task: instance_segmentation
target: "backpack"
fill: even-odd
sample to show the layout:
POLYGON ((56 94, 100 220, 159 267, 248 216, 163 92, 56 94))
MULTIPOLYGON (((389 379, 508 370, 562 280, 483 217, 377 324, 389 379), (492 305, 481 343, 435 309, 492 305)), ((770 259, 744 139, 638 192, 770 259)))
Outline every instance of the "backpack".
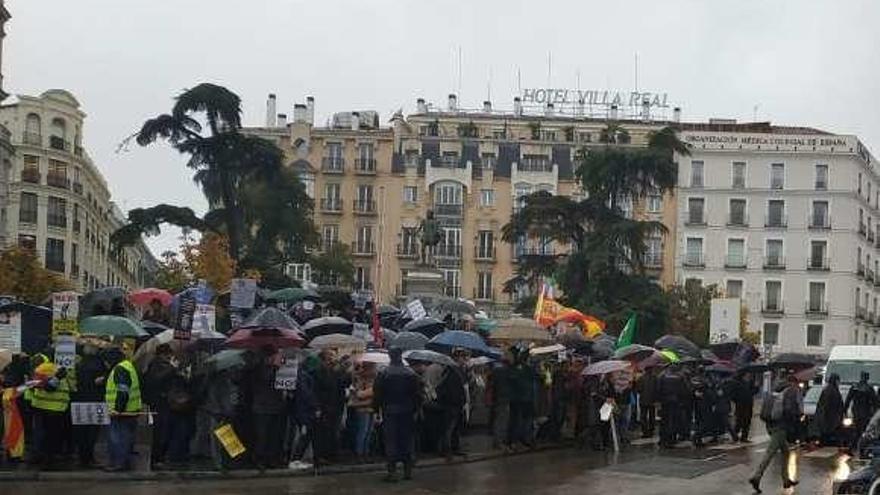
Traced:
POLYGON ((782 419, 784 408, 783 392, 769 392, 764 395, 763 401, 760 414, 761 419, 766 422, 776 422, 782 419))

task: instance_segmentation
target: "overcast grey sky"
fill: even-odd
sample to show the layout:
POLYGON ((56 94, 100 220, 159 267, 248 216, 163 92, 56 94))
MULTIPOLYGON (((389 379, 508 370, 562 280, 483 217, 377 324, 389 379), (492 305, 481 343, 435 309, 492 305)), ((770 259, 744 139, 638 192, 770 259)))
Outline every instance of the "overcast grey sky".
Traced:
MULTIPOLYGON (((14 19, 8 24, 3 71, 8 92, 35 94, 54 87, 72 90, 88 115, 84 132, 85 146, 109 182, 114 199, 125 209, 164 202, 204 209, 205 204, 180 156, 161 144, 116 155, 116 145, 149 117, 169 109, 177 92, 204 80, 225 85, 243 97, 246 124, 262 125, 267 93, 278 93, 279 110, 292 114, 292 104, 314 94, 318 123, 337 110, 377 109, 384 123, 397 107, 412 112, 417 96, 440 104, 458 84, 456 54, 462 49, 461 105, 476 108, 486 96, 489 72, 494 106, 509 109, 517 89, 516 70, 521 69, 523 87, 547 84, 548 53, 552 54, 551 86, 573 88, 578 70, 582 88, 633 89, 635 52, 639 52, 639 88, 667 92, 671 102, 682 107, 684 120, 726 117, 751 121, 756 104, 758 119, 859 135, 876 154, 880 154, 880 29, 880 2, 831 0, 558 1, 474 0, 448 1, 395 0, 187 0, 139 2, 131 0, 6 0, 14 19)), ((175 233, 148 241, 156 253, 177 245, 175 233)))

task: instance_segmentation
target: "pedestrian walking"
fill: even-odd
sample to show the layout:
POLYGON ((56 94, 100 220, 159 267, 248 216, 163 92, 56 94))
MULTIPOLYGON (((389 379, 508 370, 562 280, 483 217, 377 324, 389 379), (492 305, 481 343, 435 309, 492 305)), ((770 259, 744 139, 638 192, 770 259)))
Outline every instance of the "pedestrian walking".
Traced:
POLYGON ((399 348, 393 348, 389 351, 390 365, 377 376, 373 386, 373 406, 381 419, 386 453, 387 468, 386 481, 397 481, 396 469, 398 463, 403 465, 403 479, 411 480, 414 461, 415 419, 421 405, 422 395, 422 384, 415 372, 403 365, 402 352, 399 348))
POLYGON ((815 421, 820 437, 820 441, 822 445, 837 445, 840 439, 839 433, 845 413, 844 404, 842 397, 839 390, 839 385, 840 377, 835 373, 831 373, 828 377, 827 383, 821 393, 816 406, 815 421))
POLYGON ((110 465, 106 469, 111 472, 132 470, 132 456, 138 419, 142 406, 140 379, 134 365, 128 360, 120 349, 116 348, 106 350, 105 357, 106 364, 111 371, 106 382, 105 399, 110 415, 110 421, 108 445, 110 465))
POLYGON ((793 374, 788 376, 787 382, 776 388, 775 392, 766 394, 762 404, 761 419, 765 422, 770 438, 769 444, 761 461, 748 481, 756 493, 761 493, 760 482, 764 473, 774 456, 779 456, 779 465, 783 488, 787 489, 798 484, 798 481, 790 479, 788 471, 789 437, 794 437, 798 432, 802 410, 802 401, 797 379, 793 374))
POLYGON ((851 387, 847 394, 844 406, 844 411, 851 411, 854 429, 854 433, 851 438, 850 449, 854 450, 867 425, 874 413, 878 408, 878 397, 872 385, 868 381, 871 375, 864 370, 860 375, 860 379, 858 383, 851 387))

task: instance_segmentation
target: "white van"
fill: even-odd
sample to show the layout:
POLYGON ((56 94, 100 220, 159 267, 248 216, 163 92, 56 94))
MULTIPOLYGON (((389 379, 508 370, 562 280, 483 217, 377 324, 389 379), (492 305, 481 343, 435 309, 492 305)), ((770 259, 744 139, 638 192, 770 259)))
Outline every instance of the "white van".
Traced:
POLYGON ((844 387, 847 391, 850 386, 858 382, 862 372, 869 372, 869 383, 875 386, 880 385, 880 345, 839 345, 831 349, 824 375, 824 379, 826 383, 829 375, 835 373, 840 377, 841 393, 845 395, 844 387))

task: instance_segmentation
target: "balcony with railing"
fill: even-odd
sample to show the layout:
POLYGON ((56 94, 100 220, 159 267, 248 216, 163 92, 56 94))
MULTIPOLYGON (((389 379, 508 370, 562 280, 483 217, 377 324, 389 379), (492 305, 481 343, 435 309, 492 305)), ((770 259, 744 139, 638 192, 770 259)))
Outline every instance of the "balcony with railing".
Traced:
POLYGON ((417 243, 413 241, 414 242, 410 242, 398 243, 396 253, 398 258, 407 259, 417 259, 419 256, 419 252, 417 243))
POLYGON ((817 316, 828 316, 828 305, 826 301, 822 300, 810 300, 805 302, 805 315, 816 317, 817 316))
POLYGON ((765 228, 780 228, 782 229, 787 228, 787 215, 781 214, 769 214, 765 216, 765 228))
POLYGON ((76 145, 74 147, 74 154, 79 157, 82 157, 84 154, 84 149, 82 146, 76 145))
POLYGON ((38 168, 34 167, 25 167, 21 173, 21 181, 23 182, 35 184, 40 184, 42 177, 40 172, 38 168))
POLYGON ((517 172, 531 172, 548 173, 553 171, 553 165, 549 158, 550 157, 528 157, 523 157, 517 165, 517 172))
POLYGON ((866 308, 857 305, 856 308, 855 315, 855 319, 858 320, 865 320, 867 316, 867 312, 866 308))
POLYGON ((473 291, 473 299, 476 301, 495 301, 495 290, 492 288, 482 288, 482 289, 475 287, 473 291))
POLYGON ((371 241, 356 241, 351 243, 351 250, 353 256, 372 256, 376 254, 375 242, 371 241))
POLYGON ((79 182, 73 182, 72 184, 72 188, 75 193, 81 195, 83 194, 83 184, 79 182))
POLYGON ((371 175, 376 173, 376 160, 373 158, 359 158, 355 160, 355 169, 356 173, 361 174, 371 175))
POLYGON ((81 222, 82 221, 74 219, 72 223, 72 229, 74 233, 79 234, 81 231, 81 222))
POLYGON ((444 288, 444 296, 452 298, 457 298, 461 297, 461 286, 456 286, 446 285, 444 288))
POLYGON ((64 189, 70 189, 70 180, 68 179, 66 174, 59 173, 50 171, 46 177, 46 184, 51 187, 59 188, 64 189))
POLYGON ((748 219, 748 215, 743 212, 738 213, 729 213, 727 221, 727 226, 734 227, 748 227, 749 223, 748 219))
POLYGON ((50 136, 49 143, 49 148, 62 151, 70 151, 70 142, 66 140, 59 136, 50 136))
POLYGON ((769 316, 776 315, 780 315, 784 314, 784 305, 782 301, 778 299, 765 299, 762 303, 762 313, 769 316))
POLYGON ((873 230, 869 230, 867 234, 867 240, 868 242, 873 244, 875 241, 875 233, 873 230))
POLYGON ((320 210, 325 213, 342 213, 343 207, 343 202, 341 198, 321 198, 320 201, 320 210))
POLYGON ((786 270, 786 265, 784 256, 778 255, 774 255, 770 256, 764 256, 763 268, 766 270, 786 270))
POLYGON ((462 245, 455 245, 439 244, 434 247, 434 256, 438 258, 447 258, 460 259, 462 256, 462 245))
POLYGON ((738 254, 728 254, 725 259, 725 268, 733 270, 743 270, 747 268, 747 262, 745 256, 738 254))
POLYGON ((462 204, 438 204, 434 203, 432 210, 435 215, 439 216, 454 217, 462 217, 464 209, 462 204))
POLYGON ((480 159, 480 165, 482 169, 487 170, 494 170, 497 165, 497 157, 485 156, 480 159))
POLYGON ((867 237, 867 229, 866 224, 860 222, 858 229, 859 234, 863 236, 863 237, 867 237))
POLYGON ((31 209, 29 208, 23 208, 19 210, 19 222, 23 224, 36 225, 38 221, 38 212, 36 208, 31 209))
POLYGON ((865 273, 865 266, 861 261, 857 261, 857 268, 856 272, 859 277, 864 277, 865 273))
POLYGON ((875 274, 873 270, 869 268, 867 268, 865 274, 865 280, 870 283, 873 283, 874 277, 875 279, 875 274))
POLYGON ((812 214, 808 216, 808 228, 812 230, 827 230, 831 229, 831 223, 830 216, 826 214, 823 215, 812 214))
POLYGON ((475 261, 484 262, 494 262, 496 258, 496 246, 482 245, 479 244, 474 247, 474 257, 475 261))
POLYGON ((830 258, 820 257, 809 257, 807 260, 807 267, 806 267, 808 271, 830 271, 830 258))
POLYGON ((22 138, 22 142, 25 144, 37 146, 42 146, 42 135, 39 133, 24 131, 22 138))
POLYGON ((513 248, 514 250, 514 256, 515 260, 528 256, 556 256, 554 245, 533 245, 515 244, 513 248))
POLYGON ((368 215, 376 215, 376 203, 374 200, 358 199, 353 200, 353 206, 355 214, 368 215))
POLYGON ((873 280, 869 280, 868 282, 872 283, 874 287, 880 287, 880 273, 876 272, 875 271, 873 280))
POLYGON ((683 260, 683 266, 687 268, 705 268, 705 261, 702 253, 687 253, 683 260))
POLYGON ((345 161, 343 157, 339 156, 327 156, 322 158, 322 172, 327 173, 344 173, 344 165, 345 161))

